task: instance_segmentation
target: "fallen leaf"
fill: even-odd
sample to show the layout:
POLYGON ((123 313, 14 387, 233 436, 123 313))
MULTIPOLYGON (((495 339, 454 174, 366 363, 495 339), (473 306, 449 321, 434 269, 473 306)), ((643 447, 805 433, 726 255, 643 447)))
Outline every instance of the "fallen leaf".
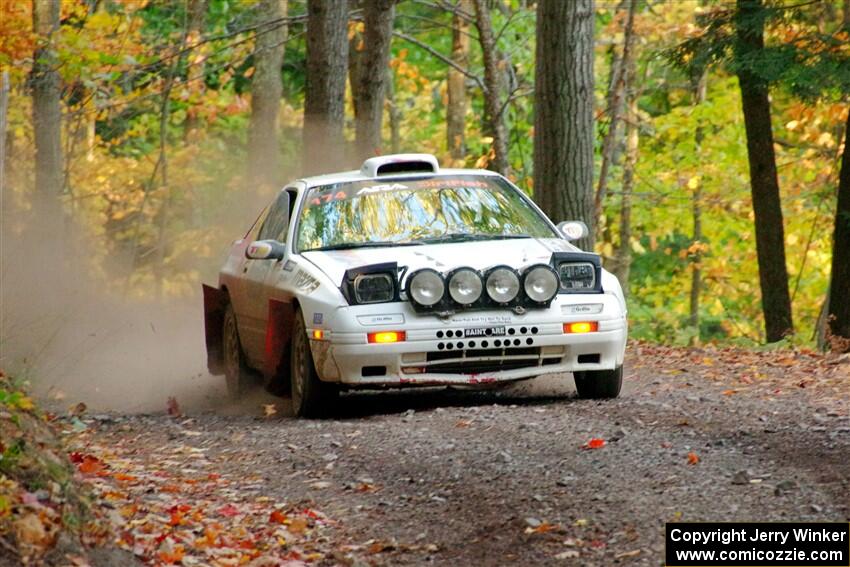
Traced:
POLYGON ((688 464, 691 465, 695 465, 699 463, 700 461, 700 457, 694 452, 689 452, 687 456, 688 464))
POLYGON ((471 426, 472 422, 472 420, 467 420, 461 419, 456 422, 455 427, 460 428, 467 428, 471 426))
POLYGON ((580 448, 588 450, 600 449, 606 445, 605 440, 598 438, 592 438, 580 448))
POLYGON ((290 521, 288 528, 289 531, 295 534, 301 534, 305 532, 308 527, 308 523, 306 519, 302 518, 295 518, 290 521))
POLYGON ((395 549, 395 545, 391 543, 380 541, 375 541, 370 544, 367 548, 367 552, 370 554, 375 554, 395 549))
POLYGON ((523 533, 529 534, 533 534, 547 533, 559 529, 561 526, 558 524, 553 524, 546 522, 544 522, 539 525, 535 527, 527 527, 523 533))
POLYGON ((275 510, 271 512, 269 517, 269 521, 273 523, 284 524, 287 519, 287 515, 279 510, 275 510))
POLYGON ((277 409, 275 404, 264 404, 262 405, 264 417, 269 418, 277 414, 277 409))
POLYGON ((240 513, 238 509, 232 504, 228 504, 218 509, 218 514, 227 517, 234 517, 240 513))
POLYGON ((104 463, 94 456, 89 455, 85 455, 82 459, 78 466, 79 471, 86 474, 97 474, 105 469, 104 463))

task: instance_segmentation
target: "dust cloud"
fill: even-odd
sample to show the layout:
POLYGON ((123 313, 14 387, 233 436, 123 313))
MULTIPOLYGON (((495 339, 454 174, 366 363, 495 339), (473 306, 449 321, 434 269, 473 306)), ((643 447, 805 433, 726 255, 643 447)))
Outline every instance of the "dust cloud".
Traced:
MULTIPOLYGON (((0 366, 6 373, 29 382, 32 393, 48 408, 60 412, 83 401, 91 411, 146 412, 165 412, 169 396, 176 399, 182 411, 227 411, 228 402, 223 378, 207 374, 203 324, 203 307, 198 280, 196 295, 179 299, 147 300, 128 299, 119 284, 108 289, 105 282, 121 278, 97 272, 85 239, 66 223, 44 223, 33 210, 18 211, 5 198, 0 216, 0 366)), ((204 278, 214 283, 220 258, 216 258, 204 278)))

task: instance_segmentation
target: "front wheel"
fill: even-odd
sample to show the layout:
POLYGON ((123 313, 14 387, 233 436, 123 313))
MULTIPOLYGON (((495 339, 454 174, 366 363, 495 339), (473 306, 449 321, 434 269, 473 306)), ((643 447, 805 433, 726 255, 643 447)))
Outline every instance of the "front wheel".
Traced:
POLYGON ((578 397, 584 399, 608 399, 618 397, 621 390, 623 373, 622 365, 612 370, 586 371, 578 371, 573 373, 576 387, 578 393, 578 397))
POLYGON ((302 313, 298 310, 294 321, 290 355, 291 371, 291 396, 294 415, 298 417, 317 417, 326 414, 338 393, 338 389, 332 384, 322 382, 317 376, 302 313))

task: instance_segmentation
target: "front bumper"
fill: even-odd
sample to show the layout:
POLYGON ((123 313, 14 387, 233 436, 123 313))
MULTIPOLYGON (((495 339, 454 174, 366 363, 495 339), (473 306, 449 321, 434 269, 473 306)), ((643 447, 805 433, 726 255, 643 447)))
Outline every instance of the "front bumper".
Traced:
POLYGON ((407 303, 346 307, 339 308, 323 329, 324 339, 310 341, 320 379, 355 386, 473 385, 519 380, 546 374, 591 370, 609 370, 622 365, 627 334, 627 321, 621 303, 611 294, 561 295, 546 310, 530 310, 520 316, 509 310, 464 312, 445 318, 415 313, 407 303), (405 341, 387 344, 368 343, 367 333, 386 330, 405 331, 405 341), (564 334, 563 324, 577 321, 598 321, 598 331, 582 334, 564 334), (575 313, 576 306, 592 305, 600 312, 592 314, 575 313))

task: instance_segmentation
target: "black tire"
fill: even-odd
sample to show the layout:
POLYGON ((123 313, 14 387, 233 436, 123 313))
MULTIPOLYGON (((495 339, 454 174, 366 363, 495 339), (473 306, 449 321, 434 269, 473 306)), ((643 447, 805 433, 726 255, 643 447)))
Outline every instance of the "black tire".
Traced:
POLYGON ((225 377, 228 394, 232 400, 238 400, 249 388, 253 379, 244 354, 239 337, 235 314, 231 304, 228 304, 225 310, 222 332, 222 346, 225 377))
POLYGON ((574 377, 576 389, 578 393, 578 397, 582 399, 606 399, 617 398, 621 392, 623 373, 623 367, 620 366, 612 370, 586 371, 580 371, 574 372, 574 377))
POLYGON ((300 417, 320 417, 328 414, 338 393, 338 388, 333 384, 325 383, 320 380, 316 372, 302 313, 299 309, 296 313, 291 341, 290 368, 291 398, 294 416, 300 417))

